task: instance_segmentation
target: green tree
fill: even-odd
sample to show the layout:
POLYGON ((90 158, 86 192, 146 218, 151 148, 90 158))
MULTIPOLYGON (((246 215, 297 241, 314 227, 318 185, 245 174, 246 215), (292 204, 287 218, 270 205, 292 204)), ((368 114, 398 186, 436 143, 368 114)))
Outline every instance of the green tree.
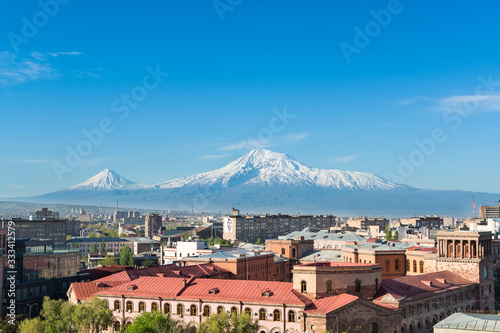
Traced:
POLYGON ((156 266, 158 265, 158 261, 153 259, 148 259, 144 261, 143 264, 144 267, 149 267, 156 266))
POLYGON ((387 224, 385 227, 386 240, 392 240, 392 231, 389 225, 387 224))
POLYGON ((100 332, 106 327, 112 324, 113 318, 113 314, 108 305, 107 301, 94 296, 89 300, 85 301, 77 306, 75 308, 72 314, 72 319, 78 328, 78 333, 95 333, 100 332))
POLYGON ((37 318, 30 319, 26 319, 21 322, 18 327, 18 333, 45 333, 45 324, 41 321, 40 317, 35 317, 37 318))
POLYGON ((394 240, 399 240, 399 232, 397 229, 394 234, 394 240))
POLYGON ((90 232, 92 233, 89 233, 88 238, 95 238, 96 237, 94 232, 90 232))
POLYGON ((257 238, 256 243, 258 245, 263 245, 262 239, 261 238, 257 238))
POLYGON ((201 323, 199 328, 197 332, 200 333, 257 333, 259 329, 259 324, 258 326, 257 320, 252 320, 248 314, 244 314, 240 315, 232 314, 230 318, 227 313, 223 313, 219 314, 214 314, 210 316, 207 320, 201 323))
POLYGON ((0 332, 3 333, 16 333, 18 326, 22 319, 22 315, 16 315, 14 320, 8 316, 7 316, 2 319, 0 317, 0 332))
POLYGON ((77 241, 76 240, 73 244, 73 248, 77 250, 79 249, 79 245, 77 241))
POLYGON ((105 253, 106 252, 106 248, 104 240, 105 239, 101 239, 100 250, 101 253, 105 253))
POLYGON ((186 231, 183 235, 182 240, 185 241, 189 238, 189 236, 187 232, 186 231))
POLYGON ((115 256, 113 255, 106 255, 104 260, 103 260, 99 263, 103 266, 111 265, 115 265, 117 264, 117 260, 115 256))
POLYGON ((155 311, 153 312, 145 312, 139 315, 130 326, 127 326, 127 333, 162 333, 166 332, 173 333, 183 333, 190 332, 194 329, 190 326, 184 326, 183 322, 179 320, 175 320, 170 317, 170 315, 165 315, 160 312, 155 311))
POLYGON ((132 252, 129 246, 127 245, 126 245, 122 247, 120 254, 120 265, 125 265, 134 266, 134 262, 132 252))
POLYGON ((67 302, 63 300, 52 300, 47 296, 45 295, 42 308, 41 313, 46 329, 46 333, 71 333, 76 332, 75 327, 72 321, 72 314, 76 306, 71 305, 67 302))

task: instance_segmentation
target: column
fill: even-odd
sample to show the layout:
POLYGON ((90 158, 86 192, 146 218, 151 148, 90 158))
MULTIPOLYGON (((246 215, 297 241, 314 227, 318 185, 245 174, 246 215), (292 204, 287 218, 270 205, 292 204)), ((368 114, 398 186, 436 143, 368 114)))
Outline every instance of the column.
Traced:
POLYGON ((460 258, 464 258, 464 245, 463 240, 460 240, 460 258))
POLYGON ((479 240, 476 240, 476 258, 479 258, 479 240))
POLYGON ((453 251, 453 258, 454 258, 458 257, 456 255, 456 246, 454 238, 452 241, 453 251))

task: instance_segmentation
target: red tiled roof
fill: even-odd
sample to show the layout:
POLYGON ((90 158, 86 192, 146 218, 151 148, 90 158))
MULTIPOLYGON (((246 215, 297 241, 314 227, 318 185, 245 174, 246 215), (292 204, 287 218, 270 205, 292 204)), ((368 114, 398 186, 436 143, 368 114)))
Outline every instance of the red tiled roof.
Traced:
POLYGON ((133 282, 136 286, 134 290, 129 290, 126 283, 96 294, 101 296, 110 295, 119 295, 145 297, 156 297, 186 299, 198 299, 202 298, 207 301, 212 300, 237 301, 252 302, 270 304, 280 304, 307 305, 303 297, 299 297, 293 292, 293 284, 289 282, 259 281, 239 280, 205 279, 193 278, 184 285, 186 279, 178 278, 142 277, 133 282), (263 291, 270 291, 269 296, 262 296, 263 291), (219 289, 217 293, 209 293, 209 290, 219 289))
POLYGON ((194 276, 199 277, 209 277, 217 275, 220 273, 226 273, 227 271, 212 264, 202 264, 190 266, 180 267, 173 265, 165 265, 153 267, 124 271, 95 281, 105 282, 114 281, 121 281, 125 282, 134 280, 142 276, 158 276, 158 274, 164 274, 165 277, 180 277, 189 278, 194 276))
POLYGON ((114 281, 106 283, 101 283, 94 281, 91 282, 83 282, 73 283, 71 286, 73 289, 74 294, 76 299, 83 300, 90 299, 95 293, 106 290, 124 283, 120 281, 114 281))
POLYGON ((418 275, 400 277, 392 279, 386 279, 382 281, 382 285, 381 287, 375 296, 375 301, 383 301, 386 296, 391 295, 398 301, 404 300, 406 298, 410 298, 412 299, 424 297, 428 295, 448 290, 475 284, 475 283, 449 271, 438 272, 418 275))
POLYGON ((328 313, 344 306, 350 303, 359 299, 359 297, 349 294, 344 293, 339 295, 314 300, 312 307, 305 311, 308 313, 328 313))
POLYGON ((95 268, 82 270, 82 273, 89 273, 91 276, 91 280, 94 280, 102 278, 110 275, 116 273, 127 270, 131 270, 134 268, 133 267, 125 265, 105 265, 107 266, 97 267, 95 268))

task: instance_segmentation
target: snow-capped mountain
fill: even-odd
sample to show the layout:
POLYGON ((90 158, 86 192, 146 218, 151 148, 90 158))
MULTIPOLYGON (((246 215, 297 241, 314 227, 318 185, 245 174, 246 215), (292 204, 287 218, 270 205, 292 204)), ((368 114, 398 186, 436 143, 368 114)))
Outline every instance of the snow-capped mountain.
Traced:
POLYGON ((76 190, 81 191, 110 190, 122 189, 130 186, 135 184, 135 183, 121 176, 112 170, 108 169, 104 169, 104 170, 94 176, 83 182, 72 186, 66 189, 68 191, 76 190))
POLYGON ((356 190, 367 191, 394 189, 398 184, 368 173, 334 170, 327 170, 312 168, 284 154, 278 153, 263 149, 256 149, 220 169, 188 177, 173 180, 158 184, 159 188, 163 189, 176 188, 186 186, 220 186, 224 189, 241 185, 265 185, 269 186, 278 185, 288 185, 327 188, 339 190, 356 190))
POLYGON ((226 211, 233 206, 250 213, 305 213, 330 213, 340 215, 376 215, 393 216, 427 214, 438 214, 458 216, 468 216, 473 194, 478 202, 495 202, 500 196, 496 194, 418 189, 395 183, 369 173, 312 168, 286 155, 263 149, 256 149, 217 170, 150 185, 140 185, 128 180, 114 172, 107 169, 84 182, 59 191, 31 198, 16 198, 12 200, 48 203, 86 204, 114 206, 116 200, 120 205, 129 207, 197 211, 226 211))

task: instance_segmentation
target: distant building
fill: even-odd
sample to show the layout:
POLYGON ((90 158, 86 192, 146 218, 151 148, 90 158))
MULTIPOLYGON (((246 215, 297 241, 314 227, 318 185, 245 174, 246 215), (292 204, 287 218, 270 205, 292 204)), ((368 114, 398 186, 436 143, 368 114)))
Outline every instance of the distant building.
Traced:
POLYGON ((145 237, 149 238, 153 238, 153 236, 157 236, 162 233, 161 232, 162 222, 162 217, 158 214, 150 214, 146 216, 145 221, 145 237))
POLYGON ((363 229, 367 230, 369 226, 378 226, 380 230, 384 230, 386 225, 389 224, 389 220, 384 218, 375 218, 361 217, 359 218, 351 219, 346 222, 347 226, 356 228, 357 229, 363 229))
POLYGON ((151 250, 158 250, 160 247, 160 242, 143 237, 138 237, 116 238, 107 237, 103 238, 74 238, 68 241, 66 245, 66 249, 73 249, 75 241, 77 244, 79 249, 83 255, 87 255, 92 252, 93 243, 97 248, 97 252, 100 252, 101 246, 101 242, 104 242, 106 252, 111 252, 116 255, 120 254, 123 247, 127 245, 131 248, 132 253, 135 255, 139 253, 151 250))
POLYGON ((263 241, 267 239, 275 239, 280 236, 288 234, 294 231, 298 231, 308 227, 312 227, 324 230, 329 229, 336 224, 336 220, 335 216, 329 215, 293 215, 295 216, 276 214, 278 215, 266 215, 258 216, 254 215, 240 216, 238 210, 233 210, 233 214, 223 218, 223 238, 227 240, 235 240, 247 242, 256 242, 258 238, 263 241))
POLYGON ((500 218, 500 201, 499 199, 498 206, 480 206, 480 217, 483 218, 487 219, 488 218, 500 218))
POLYGON ((362 236, 358 235, 353 232, 345 232, 333 233, 328 230, 320 230, 316 228, 306 228, 300 231, 295 231, 283 236, 279 236, 278 239, 283 240, 294 240, 298 237, 302 237, 306 240, 314 240, 314 248, 319 250, 323 249, 340 250, 346 243, 357 244, 365 243, 366 239, 362 236))
POLYGON ((435 228, 440 229, 443 225, 443 218, 439 216, 422 216, 418 217, 414 217, 406 219, 401 219, 399 223, 403 226, 413 226, 417 228, 426 227, 430 229, 435 228))
POLYGON ((161 247, 162 259, 162 264, 166 264, 174 261, 179 260, 184 257, 190 257, 202 255, 209 254, 213 252, 208 246, 207 242, 203 240, 196 240, 192 241, 180 241, 176 242, 175 246, 169 246, 170 244, 161 247))
POLYGON ((59 213, 47 210, 49 209, 47 208, 42 208, 42 210, 38 211, 35 212, 35 218, 36 220, 53 219, 59 219, 59 213))
MULTIPOLYGON (((10 219, 15 223, 16 239, 30 239, 34 238, 41 239, 49 239, 54 241, 54 249, 65 249, 67 229, 67 220, 58 220, 50 218, 30 220, 27 220, 19 218, 10 219)), ((8 222, 4 220, 2 223, 5 227, 8 222)))

